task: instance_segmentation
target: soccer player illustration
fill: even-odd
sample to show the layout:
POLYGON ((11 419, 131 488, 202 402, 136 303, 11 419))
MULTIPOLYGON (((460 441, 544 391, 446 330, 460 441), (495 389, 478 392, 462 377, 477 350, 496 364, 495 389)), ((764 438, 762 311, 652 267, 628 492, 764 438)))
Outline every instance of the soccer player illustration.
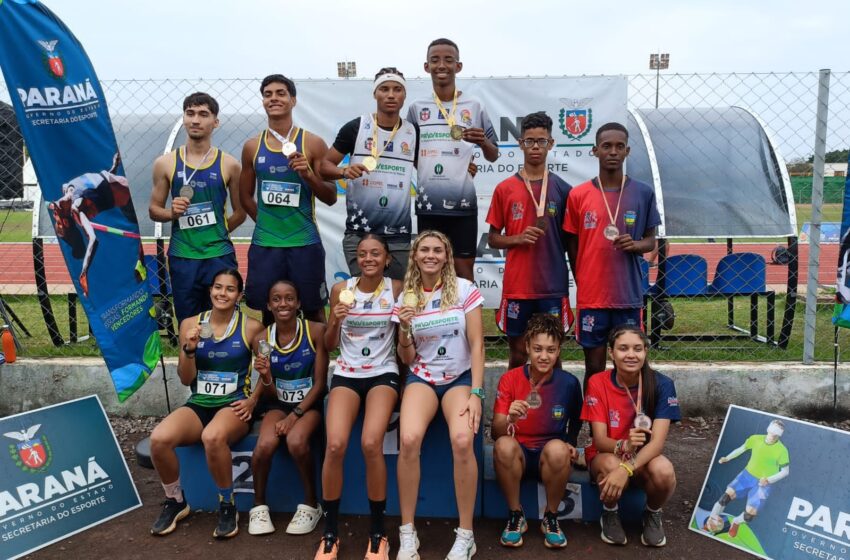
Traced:
POLYGON ((751 522, 762 508, 770 494, 774 484, 788 476, 790 472, 788 450, 780 440, 784 432, 785 426, 781 420, 775 419, 768 425, 766 434, 755 434, 748 437, 742 445, 718 460, 721 465, 735 459, 748 451, 752 451, 749 460, 745 467, 728 486, 720 499, 716 502, 704 524, 703 529, 713 534, 728 532, 729 537, 736 538, 741 524, 751 522), (736 517, 723 515, 724 510, 729 503, 745 495, 747 500, 744 511, 736 517))
MULTIPOLYGON (((113 158, 112 167, 108 170, 85 173, 65 183, 62 188, 63 196, 47 205, 53 214, 57 236, 71 246, 73 257, 82 259, 79 281, 84 295, 88 296, 88 272, 98 245, 95 230, 139 239, 139 234, 104 225, 93 221, 99 213, 117 208, 131 224, 138 224, 130 195, 129 185, 126 177, 116 175, 121 162, 120 154, 116 153, 113 158), (73 223, 79 225, 82 231, 73 227, 73 223)), ((145 277, 144 261, 141 244, 139 244, 139 260, 136 265, 136 278, 140 283, 145 277)))

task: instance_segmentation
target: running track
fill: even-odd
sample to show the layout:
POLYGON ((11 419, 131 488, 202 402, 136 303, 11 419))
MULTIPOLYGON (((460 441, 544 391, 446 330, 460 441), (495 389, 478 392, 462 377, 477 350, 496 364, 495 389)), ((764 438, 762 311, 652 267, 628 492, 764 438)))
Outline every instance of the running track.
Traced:
MULTIPOLYGON (((5 294, 26 293, 35 293, 35 284, 31 243, 0 243, 0 288, 5 294)), ((689 253, 702 255, 707 259, 709 275, 708 282, 712 280, 717 263, 726 253, 725 242, 713 243, 671 245, 670 254, 684 254, 689 253)), ((49 290, 54 286, 71 284, 58 244, 46 244, 44 248, 46 272, 49 290)), ((777 244, 749 244, 741 243, 734 246, 735 252, 755 252, 764 256, 767 262, 767 283, 773 285, 785 285, 787 281, 787 266, 770 265, 770 253, 777 244)), ((822 244, 821 249, 821 265, 819 271, 819 283, 831 285, 835 283, 839 246, 835 244, 822 244)), ((805 286, 808 266, 808 244, 800 244, 799 249, 800 260, 799 271, 799 286, 805 286)), ((237 256, 241 272, 245 274, 248 244, 236 244, 237 256)), ((145 243, 145 254, 155 255, 155 243, 145 243)), ((652 269, 653 280, 656 269, 652 269)))

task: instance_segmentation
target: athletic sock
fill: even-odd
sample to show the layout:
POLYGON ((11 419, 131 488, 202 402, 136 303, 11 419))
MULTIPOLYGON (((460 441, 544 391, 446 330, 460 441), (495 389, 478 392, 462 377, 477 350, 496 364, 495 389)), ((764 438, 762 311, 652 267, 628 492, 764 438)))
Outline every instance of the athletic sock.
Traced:
POLYGON ((179 480, 168 484, 162 483, 166 498, 171 498, 181 504, 184 500, 182 491, 179 480))
POLYGON ((608 505, 603 504, 603 509, 606 511, 618 511, 618 505, 616 505, 613 507, 612 508, 607 506, 608 505))
POLYGON ((710 516, 717 518, 722 514, 724 508, 718 501, 713 507, 711 511, 710 516))
POLYGON ((218 489, 220 501, 221 503, 225 502, 230 503, 234 503, 233 496, 233 487, 232 486, 225 488, 220 488, 218 489))
POLYGON ((733 523, 737 525, 739 525, 745 523, 744 515, 743 511, 741 514, 733 519, 733 523))
POLYGON ((386 499, 377 501, 369 499, 369 503, 371 515, 371 521, 370 534, 385 536, 386 533, 384 523, 384 513, 386 506, 386 499))
POLYGON ((651 513, 655 513, 660 512, 662 508, 658 507, 660 508, 655 509, 651 508, 647 505, 645 509, 649 512, 651 513))
POLYGON ((335 500, 324 500, 325 527, 324 532, 326 534, 332 534, 336 537, 338 533, 338 514, 340 502, 340 498, 335 500))

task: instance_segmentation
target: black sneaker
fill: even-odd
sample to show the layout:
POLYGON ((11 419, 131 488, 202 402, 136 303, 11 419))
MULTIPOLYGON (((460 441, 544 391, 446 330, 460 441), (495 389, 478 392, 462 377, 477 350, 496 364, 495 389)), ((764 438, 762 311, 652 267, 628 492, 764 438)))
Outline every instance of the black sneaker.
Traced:
POLYGON ((643 529, 641 537, 641 541, 643 545, 653 547, 661 547, 666 545, 666 538, 663 527, 661 511, 652 512, 648 510, 645 510, 642 517, 643 529))
POLYGON ((235 503, 229 502, 221 502, 218 520, 218 524, 213 534, 214 537, 220 539, 234 537, 238 532, 238 513, 236 509, 235 503))
POLYGON ((620 519, 618 510, 610 511, 603 508, 602 515, 600 519, 601 529, 601 538, 604 543, 615 545, 623 545, 627 544, 627 538, 620 519))
POLYGON ((150 529, 152 535, 163 536, 168 534, 174 531, 178 522, 188 516, 190 512, 190 507, 186 501, 178 502, 173 498, 167 498, 162 504, 162 510, 159 516, 150 529))

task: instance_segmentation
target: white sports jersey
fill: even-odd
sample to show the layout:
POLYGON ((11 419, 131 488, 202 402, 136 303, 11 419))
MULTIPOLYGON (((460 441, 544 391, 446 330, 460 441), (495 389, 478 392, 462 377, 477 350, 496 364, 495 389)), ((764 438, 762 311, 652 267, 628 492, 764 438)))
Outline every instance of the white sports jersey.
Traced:
MULTIPOLYGON (((379 128, 377 153, 381 154, 375 170, 349 182, 346 197, 347 212, 346 233, 376 233, 386 237, 411 234, 410 190, 413 176, 416 145, 416 130, 410 122, 404 120, 390 143, 391 131, 379 128)), ((360 126, 350 164, 361 163, 365 157, 372 155, 373 132, 374 124, 371 113, 360 117, 360 126)))
POLYGON ((393 305, 392 279, 384 277, 383 286, 379 294, 366 293, 354 288, 355 278, 347 279, 346 288, 353 290, 355 295, 355 305, 341 323, 340 338, 340 353, 334 375, 353 378, 369 378, 391 372, 398 374, 398 368, 395 352, 395 336, 396 326, 391 320, 393 305))
MULTIPOLYGON (((421 312, 414 317, 412 323, 417 354, 411 368, 413 374, 434 385, 442 385, 450 383, 471 367, 470 349, 466 334, 466 313, 483 304, 484 299, 474 284, 465 279, 458 278, 458 303, 446 311, 440 311, 442 288, 438 288, 421 312)), ((398 312, 402 306, 403 294, 401 294, 395 304, 393 311, 392 320, 399 323, 398 312)))
MULTIPOLYGON (((408 120, 417 123, 420 129, 416 209, 416 215, 477 215, 477 200, 473 180, 467 171, 477 145, 461 140, 453 140, 450 135, 450 128, 432 97, 414 102, 409 109, 408 120)), ((455 118, 457 124, 465 128, 482 128, 490 141, 497 145, 497 137, 492 124, 481 103, 475 99, 463 94, 458 97, 455 118)), ((448 115, 451 110, 452 101, 442 103, 448 115)))

